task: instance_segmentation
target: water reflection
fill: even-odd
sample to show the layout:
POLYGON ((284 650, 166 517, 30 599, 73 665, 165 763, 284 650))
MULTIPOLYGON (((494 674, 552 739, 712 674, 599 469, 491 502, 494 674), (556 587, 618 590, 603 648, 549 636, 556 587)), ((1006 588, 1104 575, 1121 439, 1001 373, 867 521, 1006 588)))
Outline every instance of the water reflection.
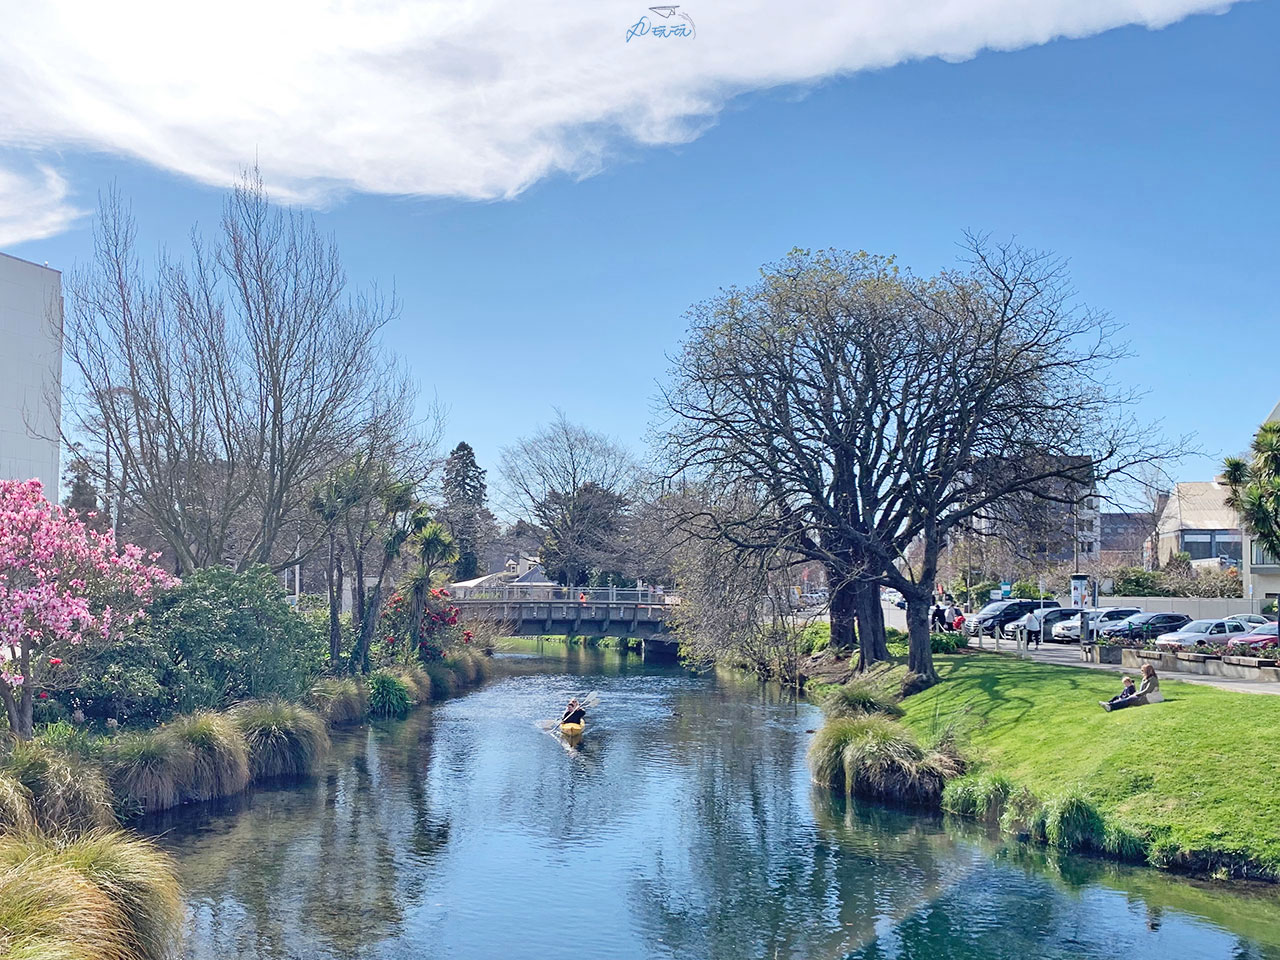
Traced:
POLYGON ((802 762, 807 730, 817 724, 816 710, 777 689, 728 676, 701 676, 608 651, 548 647, 559 659, 506 658, 508 678, 401 722, 342 733, 323 776, 311 783, 256 793, 231 806, 192 811, 157 827, 180 860, 191 914, 188 957, 550 958, 769 958, 1280 957, 1280 912, 1273 889, 1250 896, 1002 841, 968 825, 850 802, 810 788, 802 762), (570 696, 594 689, 602 699, 577 750, 540 728, 570 696))

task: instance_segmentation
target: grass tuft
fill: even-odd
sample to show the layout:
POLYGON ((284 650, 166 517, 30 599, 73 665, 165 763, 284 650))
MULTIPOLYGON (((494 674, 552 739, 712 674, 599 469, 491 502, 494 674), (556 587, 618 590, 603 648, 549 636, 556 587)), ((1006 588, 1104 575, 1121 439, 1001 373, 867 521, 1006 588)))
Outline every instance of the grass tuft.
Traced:
POLYGON ((226 715, 209 712, 200 712, 176 718, 162 728, 161 736, 183 745, 191 752, 191 767, 181 786, 180 802, 203 801, 238 794, 248 786, 250 775, 248 747, 237 725, 226 715))
POLYGON ((1050 844, 1061 849, 1074 851, 1103 850, 1105 831, 1103 819, 1092 802, 1078 788, 1048 801, 1044 809, 1044 839, 1050 844))
POLYGON ((326 677, 316 682, 307 694, 306 701, 309 706, 322 716, 329 725, 343 725, 362 721, 367 718, 369 711, 367 686, 362 678, 350 677, 326 677))
POLYGON ((947 783, 942 796, 942 809, 963 817, 994 823, 1000 822, 1010 797, 1015 791, 1010 779, 999 774, 983 774, 959 777, 947 783))
POLYGON ((116 738, 111 747, 108 759, 109 778, 118 802, 124 809, 141 814, 172 808, 182 802, 185 786, 192 776, 194 757, 190 745, 159 730, 154 732, 127 734, 116 738))
POLYGON ((38 960, 48 957, 107 958, 114 960, 166 960, 176 952, 185 916, 173 861, 150 841, 112 830, 99 830, 72 839, 47 837, 32 833, 0 839, 0 860, 6 878, 0 880, 0 944, 8 937, 10 950, 3 955, 38 960), (23 889, 28 882, 39 885, 39 892, 23 889), (13 951, 14 940, 22 946, 13 951))
POLYGON ((433 662, 425 665, 424 669, 430 680, 430 691, 432 700, 439 700, 453 695, 459 688, 459 682, 456 673, 441 662, 433 662))
POLYGON ((841 717, 830 720, 815 735, 808 752, 810 771, 815 782, 858 795, 915 804, 938 805, 946 782, 963 773, 964 763, 949 741, 929 750, 923 750, 911 731, 881 714, 865 714, 855 717, 841 717))
POLYGON ((0 771, 0 832, 32 829, 35 823, 32 794, 24 784, 10 773, 0 771))
POLYGON ((846 791, 843 757, 845 746, 863 732, 859 718, 835 718, 825 723, 814 736, 807 751, 807 760, 813 781, 823 786, 842 791, 846 791))
POLYGON ((442 663, 456 675, 460 686, 464 687, 473 686, 479 683, 481 679, 481 669, 475 657, 463 652, 446 657, 442 663))
POLYGON ((821 705, 825 716, 829 719, 854 717, 871 714, 880 714, 894 718, 901 717, 904 712, 892 695, 883 689, 867 681, 855 680, 843 685, 832 688, 822 701, 821 705))
POLYGON ((4 764, 9 776, 27 790, 32 798, 35 825, 46 831, 77 833, 101 827, 114 826, 116 822, 112 809, 112 794, 104 777, 98 768, 63 754, 35 740, 15 743, 4 764))
POLYGON ((313 773, 328 751, 330 743, 324 720, 315 712, 305 707, 279 700, 247 701, 232 709, 229 714, 248 746, 250 769, 254 780, 262 780, 280 777, 305 776, 313 773))
POLYGON ((1129 862, 1143 862, 1147 860, 1149 843, 1147 839, 1134 829, 1112 818, 1108 818, 1105 823, 1101 849, 1107 854, 1129 862))
POLYGON ((1000 826, 1003 831, 1021 839, 1028 839, 1040 841, 1045 840, 1045 809, 1040 800, 1023 786, 1015 790, 1006 798, 1005 807, 1000 819, 1000 826))

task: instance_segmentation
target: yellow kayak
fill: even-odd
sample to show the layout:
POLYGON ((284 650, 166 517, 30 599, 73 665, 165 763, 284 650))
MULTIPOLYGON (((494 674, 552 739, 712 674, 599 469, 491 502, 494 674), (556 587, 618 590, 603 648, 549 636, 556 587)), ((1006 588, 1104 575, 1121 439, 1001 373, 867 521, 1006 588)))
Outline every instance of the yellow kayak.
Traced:
POLYGON ((564 723, 560 724, 560 729, 562 733, 568 736, 581 735, 584 730, 584 723, 564 723))

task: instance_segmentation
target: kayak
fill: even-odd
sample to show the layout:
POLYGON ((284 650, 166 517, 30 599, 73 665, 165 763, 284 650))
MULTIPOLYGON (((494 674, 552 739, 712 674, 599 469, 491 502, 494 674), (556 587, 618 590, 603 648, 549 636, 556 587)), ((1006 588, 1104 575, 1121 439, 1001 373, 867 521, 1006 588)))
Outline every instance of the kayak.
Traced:
POLYGON ((561 732, 566 735, 581 735, 584 730, 584 723, 579 722, 577 723, 561 723, 560 728, 561 732))

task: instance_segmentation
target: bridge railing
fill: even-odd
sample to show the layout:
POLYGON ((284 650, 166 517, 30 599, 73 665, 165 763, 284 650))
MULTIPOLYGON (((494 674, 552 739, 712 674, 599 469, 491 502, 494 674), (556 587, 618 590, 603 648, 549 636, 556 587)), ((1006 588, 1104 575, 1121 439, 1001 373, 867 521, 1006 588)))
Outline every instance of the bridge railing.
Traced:
POLYGON ((652 622, 665 622, 672 605, 660 602, 650 602, 595 600, 563 600, 465 598, 454 601, 463 619, 478 619, 513 622, 532 620, 613 622, 639 621, 652 622))
POLYGON ((606 587, 602 588, 573 588, 535 584, 499 584, 489 586, 457 589, 454 600, 566 602, 663 604, 679 601, 674 596, 670 596, 660 589, 647 587, 637 588, 606 587))

